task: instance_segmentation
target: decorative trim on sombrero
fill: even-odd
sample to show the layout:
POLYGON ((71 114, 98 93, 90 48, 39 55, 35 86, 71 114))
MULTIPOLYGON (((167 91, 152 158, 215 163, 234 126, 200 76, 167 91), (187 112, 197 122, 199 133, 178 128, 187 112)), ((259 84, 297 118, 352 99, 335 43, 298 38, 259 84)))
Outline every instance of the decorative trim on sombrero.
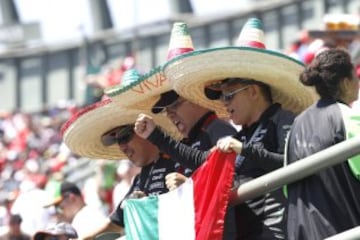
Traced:
MULTIPOLYGON (((119 86, 115 86, 104 91, 113 101, 121 107, 125 107, 148 110, 159 100, 161 94, 171 90, 171 85, 164 75, 162 70, 163 66, 161 65, 154 68, 147 73, 138 77, 138 79, 125 87, 119 86)), ((182 22, 175 22, 171 32, 170 42, 168 52, 167 61, 174 57, 194 50, 191 38, 188 29, 187 24, 182 22)))
POLYGON ((81 109, 71 116, 69 120, 64 123, 61 128, 60 131, 61 136, 63 136, 65 131, 69 128, 69 126, 81 116, 90 111, 96 108, 99 108, 111 102, 111 99, 105 99, 107 100, 100 101, 93 104, 87 106, 81 109))
POLYGON ((245 25, 240 33, 236 43, 237 46, 247 46, 257 48, 265 49, 265 43, 264 45, 265 40, 262 23, 258 19, 254 18, 250 19, 249 19, 245 25))
POLYGON ((155 103, 158 99, 160 94, 171 89, 170 82, 166 79, 161 70, 163 66, 158 66, 147 73, 141 76, 135 81, 128 85, 124 87, 120 86, 116 86, 105 90, 105 94, 109 96, 113 101, 121 107, 129 107, 141 109, 145 109, 146 110, 150 108, 152 103, 155 103))
POLYGON ((127 158, 125 154, 120 150, 119 146, 115 144, 108 146, 104 146, 101 141, 102 135, 107 132, 116 127, 124 125, 133 124, 138 116, 138 114, 142 112, 148 114, 153 117, 155 122, 176 139, 180 139, 181 135, 176 128, 166 116, 162 114, 158 115, 154 115, 149 112, 132 109, 121 108, 109 99, 84 108, 77 113, 66 122, 61 129, 64 142, 72 152, 84 157, 87 157, 93 159, 101 159, 118 160, 127 158))
POLYGON ((314 100, 314 96, 311 91, 304 86, 298 81, 298 77, 303 70, 304 66, 300 61, 278 52, 259 48, 245 47, 223 47, 196 51, 179 56, 173 59, 164 65, 164 72, 172 84, 174 89, 182 96, 200 105, 214 110, 221 116, 229 116, 224 106, 219 100, 214 101, 207 99, 204 93, 204 88, 212 82, 221 80, 231 77, 237 77, 253 79, 270 85, 274 101, 282 104, 285 109, 298 113, 310 105, 314 100), (218 58, 218 62, 213 60, 218 58))
POLYGON ((193 51, 194 49, 191 37, 189 33, 188 27, 186 23, 181 22, 177 22, 173 24, 173 26, 171 34, 169 47, 168 51, 167 60, 169 60, 179 55, 181 55, 187 52, 193 51))

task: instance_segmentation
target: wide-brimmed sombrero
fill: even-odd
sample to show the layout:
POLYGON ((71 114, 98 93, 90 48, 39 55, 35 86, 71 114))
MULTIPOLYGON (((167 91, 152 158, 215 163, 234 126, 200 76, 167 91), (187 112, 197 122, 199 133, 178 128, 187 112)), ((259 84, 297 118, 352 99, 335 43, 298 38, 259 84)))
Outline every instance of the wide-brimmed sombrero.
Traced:
POLYGON ((116 160, 127 159, 126 155, 122 152, 117 144, 106 146, 102 143, 101 139, 104 134, 116 127, 131 124, 133 124, 140 113, 144 113, 153 117, 155 122, 165 131, 172 136, 177 139, 181 138, 181 135, 176 128, 164 114, 159 114, 155 115, 142 110, 121 108, 110 100, 112 99, 108 99, 86 107, 82 109, 73 116, 62 126, 61 131, 64 143, 67 145, 72 152, 81 156, 93 159, 103 159, 116 160))
POLYGON ((250 18, 244 26, 239 36, 237 43, 238 46, 230 47, 225 47, 196 51, 179 56, 168 62, 164 67, 165 76, 169 79, 176 92, 183 97, 204 107, 215 110, 221 116, 226 116, 228 115, 223 104, 218 100, 209 100, 205 94, 206 87, 216 82, 229 78, 241 78, 250 79, 270 85, 273 101, 281 104, 286 109, 298 113, 307 107, 315 100, 312 91, 301 84, 298 79, 300 74, 304 69, 304 65, 300 62, 288 56, 281 53, 265 49, 264 38, 261 21, 255 18, 250 18))
MULTIPOLYGON (((110 97, 113 101, 115 103, 122 107, 128 107, 149 110, 160 98, 161 94, 171 90, 170 82, 165 77, 162 71, 162 65, 154 68, 144 75, 140 75, 134 68, 124 75, 122 83, 119 85, 104 90, 105 94, 110 97)), ((192 40, 189 33, 187 24, 182 22, 173 23, 167 57, 167 61, 177 56, 194 50, 192 40)))
POLYGON ((360 17, 354 14, 333 13, 331 14, 325 14, 323 18, 323 29, 309 30, 308 33, 310 37, 317 38, 328 39, 333 41, 342 40, 346 40, 351 41, 360 36, 360 17))

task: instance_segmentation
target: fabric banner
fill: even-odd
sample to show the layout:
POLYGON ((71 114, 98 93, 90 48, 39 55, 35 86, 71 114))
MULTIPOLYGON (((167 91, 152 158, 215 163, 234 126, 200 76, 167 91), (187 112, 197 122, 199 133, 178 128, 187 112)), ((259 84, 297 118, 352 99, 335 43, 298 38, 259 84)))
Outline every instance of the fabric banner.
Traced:
POLYGON ((222 239, 224 224, 224 218, 233 181, 235 153, 225 153, 215 150, 209 156, 206 162, 199 168, 194 173, 187 181, 178 188, 165 194, 137 199, 132 199, 126 200, 124 208, 124 215, 126 238, 128 240, 138 240, 149 239, 154 240, 161 239, 170 240, 185 239, 189 240, 194 239, 222 239))

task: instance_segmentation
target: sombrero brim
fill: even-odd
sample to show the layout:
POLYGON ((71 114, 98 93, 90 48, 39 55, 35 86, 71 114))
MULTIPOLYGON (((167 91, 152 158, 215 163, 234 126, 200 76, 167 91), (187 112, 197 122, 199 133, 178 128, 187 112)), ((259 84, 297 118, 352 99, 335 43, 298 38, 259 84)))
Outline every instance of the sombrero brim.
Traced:
POLYGON ((162 114, 155 115, 147 111, 121 108, 112 102, 110 98, 106 100, 92 105, 74 116, 62 126, 62 132, 64 142, 72 152, 84 157, 87 157, 91 159, 101 159, 116 160, 127 159, 126 155, 122 152, 117 144, 115 144, 108 146, 104 146, 101 141, 101 137, 103 134, 116 127, 129 124, 133 124, 140 113, 144 113, 153 117, 155 122, 165 130, 170 135, 177 139, 182 137, 176 128, 166 116, 162 114))
POLYGON ((311 30, 309 31, 308 32, 309 36, 315 38, 323 38, 338 39, 342 39, 347 40, 345 39, 351 40, 357 37, 360 37, 360 30, 311 30))
POLYGON ((219 100, 210 100, 205 96, 204 89, 212 82, 221 80, 232 77, 247 78, 256 80, 268 84, 271 88, 273 100, 281 104, 286 109, 295 113, 299 113, 315 101, 316 96, 313 90, 301 84, 299 80, 299 75, 304 69, 304 65, 298 61, 280 53, 268 50, 246 47, 223 47, 192 52, 175 58, 164 66, 164 73, 178 94, 191 101, 200 105, 214 110, 221 116, 229 116, 224 106, 219 100))
POLYGON ((114 103, 121 107, 129 108, 133 108, 145 110, 151 109, 151 108, 159 99, 161 94, 172 89, 169 81, 165 77, 162 71, 162 66, 158 66, 150 71, 149 73, 145 74, 138 80, 125 87, 119 86, 115 86, 104 90, 105 94, 111 98, 114 103))

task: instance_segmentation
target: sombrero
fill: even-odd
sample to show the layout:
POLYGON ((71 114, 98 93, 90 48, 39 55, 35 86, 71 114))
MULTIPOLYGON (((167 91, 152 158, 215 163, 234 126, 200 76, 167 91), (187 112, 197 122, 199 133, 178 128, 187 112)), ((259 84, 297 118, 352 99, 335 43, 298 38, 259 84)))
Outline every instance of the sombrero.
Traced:
POLYGON ((264 83, 270 86, 274 102, 280 102, 285 109, 298 113, 310 105, 314 99, 311 91, 301 84, 298 80, 300 74, 304 69, 304 65, 300 62, 288 56, 281 53, 265 49, 264 38, 261 21, 255 18, 252 18, 247 21, 240 34, 237 43, 238 46, 216 48, 191 52, 175 58, 168 62, 164 67, 165 76, 169 79, 175 91, 185 98, 207 108, 213 109, 221 116, 226 116, 228 115, 223 104, 218 100, 210 100, 205 96, 206 87, 216 82, 221 81, 227 78, 244 78, 253 80, 264 83))
POLYGON ((119 126, 133 124, 138 116, 139 113, 144 113, 153 117, 155 122, 165 130, 169 134, 178 140, 181 136, 176 128, 164 114, 155 115, 148 112, 139 110, 122 108, 112 102, 111 99, 108 99, 83 108, 72 117, 62 126, 61 131, 64 143, 67 145, 72 152, 81 156, 93 159, 101 159, 118 160, 127 158, 125 155, 116 144, 108 146, 103 145, 101 138, 103 134, 119 126))
MULTIPOLYGON (((132 69, 129 73, 125 74, 121 84, 104 90, 105 94, 110 97, 113 101, 115 103, 122 107, 128 107, 147 110, 151 108, 159 99, 161 94, 171 90, 170 82, 165 77, 162 71, 162 65, 154 68, 144 75, 140 75, 136 70, 132 69)), ((175 22, 172 28, 169 47, 167 56, 167 60, 169 60, 184 53, 194 50, 191 38, 189 33, 187 24, 182 22, 175 22)))
POLYGON ((352 14, 345 14, 333 13, 324 15, 323 20, 324 25, 323 29, 313 30, 308 30, 309 36, 315 38, 326 38, 334 40, 352 40, 360 36, 360 19, 358 15, 352 14))

